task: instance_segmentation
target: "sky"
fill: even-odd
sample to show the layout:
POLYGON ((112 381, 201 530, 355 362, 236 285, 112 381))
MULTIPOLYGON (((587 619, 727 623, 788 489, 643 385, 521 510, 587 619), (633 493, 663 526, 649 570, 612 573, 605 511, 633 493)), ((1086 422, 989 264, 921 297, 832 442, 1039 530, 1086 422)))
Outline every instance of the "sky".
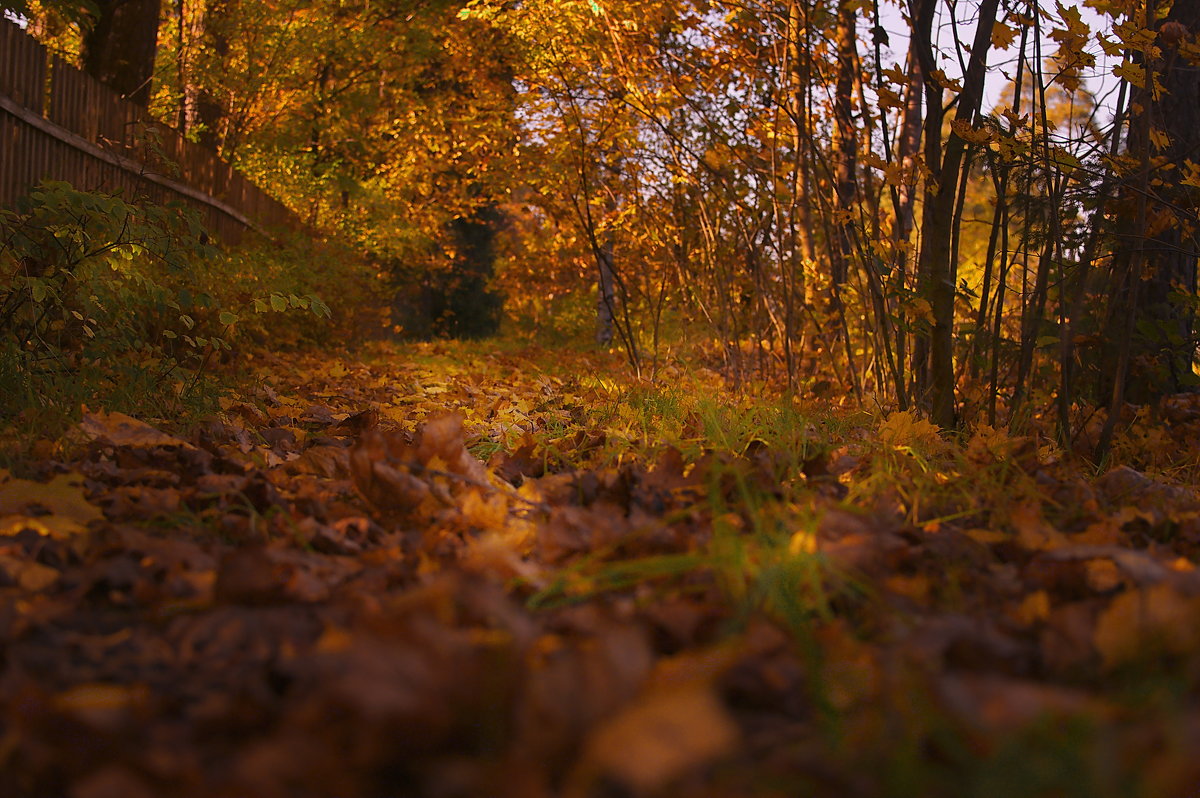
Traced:
MULTIPOLYGON (((1115 102, 1119 80, 1112 75, 1112 69, 1119 61, 1104 55, 1094 34, 1105 31, 1110 27, 1106 19, 1077 0, 1060 0, 1061 7, 1078 9, 1083 20, 1094 32, 1088 48, 1097 58, 1096 66, 1090 72, 1085 86, 1097 96, 1098 105, 1109 107, 1115 102)), ((939 4, 938 17, 935 22, 944 71, 952 78, 961 77, 961 71, 953 46, 956 23, 960 39, 968 42, 973 38, 978 1, 958 2, 957 20, 952 20, 946 3, 939 4)), ((883 68, 896 64, 903 71, 909 40, 909 27, 901 10, 901 2, 907 8, 905 0, 879 0, 882 25, 889 34, 890 46, 885 49, 883 68)), ((984 109, 991 110, 1002 103, 1007 105, 1011 98, 1001 97, 1008 80, 1003 73, 1013 74, 1018 53, 1019 36, 1009 50, 989 52, 988 63, 1000 69, 990 70, 985 89, 984 109)), ((1045 55, 1052 55, 1054 43, 1046 37, 1043 45, 1045 55)), ((1112 116, 1110 112, 1100 114, 1105 123, 1112 116)), ((1049 32, 1049 27, 1043 22, 1043 35, 1049 32)), ((1053 1, 1043 4, 1051 9, 1055 7, 1053 1)), ((863 24, 869 27, 870 21, 864 15, 863 24)))

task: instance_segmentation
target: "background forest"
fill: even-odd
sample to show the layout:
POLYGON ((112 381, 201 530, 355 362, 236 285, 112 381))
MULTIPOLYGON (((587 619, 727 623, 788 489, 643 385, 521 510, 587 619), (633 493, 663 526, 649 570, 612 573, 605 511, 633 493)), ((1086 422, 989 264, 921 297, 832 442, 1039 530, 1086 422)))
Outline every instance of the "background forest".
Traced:
MULTIPOLYGON (((33 32, 238 167, 286 203, 311 230, 343 242, 361 257, 339 261, 354 280, 330 279, 391 300, 394 330, 409 336, 484 335, 496 330, 502 316, 516 326, 572 334, 592 325, 597 342, 619 344, 633 371, 651 376, 664 345, 695 335, 740 379, 767 377, 795 391, 851 395, 866 407, 919 408, 942 428, 977 422, 1020 426, 1033 416, 1054 424, 1063 443, 1077 438, 1094 407, 1146 402, 1193 387, 1197 164, 1197 4, 965 2, 602 2, 598 0, 261 2, 238 0, 11 3, 33 32)), ((1089 443, 1106 449, 1117 415, 1089 443)))
POLYGON ((0 26, 0 795, 22 798, 379 798, 409 794, 437 798, 780 798, 1196 798, 1200 774, 1200 400, 1195 369, 1200 148, 1200 0, 680 0, 7 0, 0 26))

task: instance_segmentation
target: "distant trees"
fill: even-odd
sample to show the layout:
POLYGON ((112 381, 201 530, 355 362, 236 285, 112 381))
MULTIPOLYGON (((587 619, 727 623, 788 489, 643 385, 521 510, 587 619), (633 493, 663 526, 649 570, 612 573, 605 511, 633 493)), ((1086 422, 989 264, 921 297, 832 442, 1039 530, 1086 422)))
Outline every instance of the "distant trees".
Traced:
MULTIPOLYGON (((636 273, 618 262, 616 274, 629 284, 631 351, 651 343, 661 296, 644 288, 656 284, 711 327, 732 369, 780 369, 799 390, 830 375, 851 393, 922 407, 943 427, 982 418, 1017 423, 1055 406, 1063 437, 1071 438, 1076 399, 1112 403, 1111 393, 1078 381, 1103 341, 1140 340, 1098 328, 1095 318, 1134 320, 1132 328, 1170 343, 1168 391, 1191 380, 1194 261, 1187 218, 1176 211, 1167 225, 1164 209, 1194 206, 1171 188, 1171 168, 1189 192, 1186 152, 1199 125, 1191 121, 1196 27, 1192 2, 1154 3, 1153 15, 1168 9, 1177 46, 1149 61, 1164 79, 1163 92, 1131 81, 1155 33, 1138 9, 1109 8, 1108 29, 1093 32, 1075 7, 1029 2, 915 0, 908 9, 909 56, 904 64, 890 61, 885 20, 872 3, 826 0, 755 0, 749 3, 556 2, 553 26, 534 35, 532 25, 552 16, 536 2, 513 5, 480 0, 467 11, 526 43, 517 78, 526 85, 524 118, 549 169, 573 168, 577 187, 598 186, 597 153, 619 141, 623 176, 608 185, 616 200, 595 191, 579 234, 598 218, 621 250, 638 253, 636 273), (1130 82, 1135 102, 1188 128, 1156 127, 1149 219, 1113 228, 1112 176, 1123 176, 1122 212, 1135 206, 1139 120, 1133 118, 1129 149, 1121 143, 1121 117, 1105 129, 1102 118, 1060 117, 1098 112, 1082 83, 1100 48, 1127 58, 1116 74, 1130 82), (964 207, 968 196, 990 202, 995 213, 973 215, 984 241, 971 272, 963 271, 964 207), (988 54, 997 50, 1015 95, 993 115, 983 106, 985 81, 999 76, 988 54), (1136 240, 1163 265, 1131 282, 1123 253, 1136 240), (1105 289, 1125 285, 1115 299, 1105 289)), ((1155 358, 1131 349, 1129 361, 1144 370, 1155 358)))
POLYGON ((270 185, 316 227, 340 231, 442 301, 443 332, 465 332, 466 317, 495 320, 493 262, 517 312, 573 296, 600 344, 619 343, 634 369, 652 374, 662 325, 700 325, 737 378, 777 377, 790 389, 921 409, 942 427, 981 422, 1018 425, 1052 415, 1065 442, 1077 431, 1086 405, 1147 401, 1194 384, 1199 95, 1198 0, 1128 0, 1100 5, 1090 24, 1075 5, 1029 0, 914 0, 892 16, 874 0, 491 0, 316 4, 300 0, 177 0, 166 9, 153 103, 270 185), (1084 83, 1102 51, 1117 62, 1112 76, 1124 89, 1115 107, 1095 104, 1084 83), (996 83, 1006 83, 996 110, 983 105, 996 83), (462 304, 465 285, 483 304, 462 304))

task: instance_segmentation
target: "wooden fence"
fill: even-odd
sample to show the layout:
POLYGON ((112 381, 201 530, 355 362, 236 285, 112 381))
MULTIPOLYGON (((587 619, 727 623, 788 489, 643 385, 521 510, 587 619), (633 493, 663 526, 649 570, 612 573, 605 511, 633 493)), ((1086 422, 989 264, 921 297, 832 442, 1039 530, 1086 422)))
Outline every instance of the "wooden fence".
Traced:
POLYGON ((10 207, 43 179, 67 181, 79 189, 120 192, 127 198, 144 198, 159 204, 178 200, 198 211, 207 229, 227 244, 238 244, 247 229, 299 228, 296 216, 207 149, 183 139, 175 129, 149 119, 145 109, 125 99, 47 50, 12 22, 0 18, 0 207, 10 207))

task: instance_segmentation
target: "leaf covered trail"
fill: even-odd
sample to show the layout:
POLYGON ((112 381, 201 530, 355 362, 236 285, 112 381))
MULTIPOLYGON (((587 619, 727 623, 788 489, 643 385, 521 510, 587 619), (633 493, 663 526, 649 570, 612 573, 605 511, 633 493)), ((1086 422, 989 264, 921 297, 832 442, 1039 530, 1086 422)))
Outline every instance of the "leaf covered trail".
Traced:
POLYGON ((904 413, 878 421, 780 404, 724 401, 717 375, 671 373, 672 388, 621 383, 598 357, 427 345, 331 361, 327 356, 265 357, 253 365, 263 379, 189 434, 115 414, 87 413, 66 456, 29 463, 20 475, 0 471, 0 795, 87 798, 162 796, 763 796, 996 795, 1185 796, 1200 782, 1200 499, 1193 484, 1145 472, 1200 439, 1200 408, 1181 399, 1143 427, 1178 446, 1096 477, 1036 438, 1014 438, 985 428, 959 447, 904 413))

